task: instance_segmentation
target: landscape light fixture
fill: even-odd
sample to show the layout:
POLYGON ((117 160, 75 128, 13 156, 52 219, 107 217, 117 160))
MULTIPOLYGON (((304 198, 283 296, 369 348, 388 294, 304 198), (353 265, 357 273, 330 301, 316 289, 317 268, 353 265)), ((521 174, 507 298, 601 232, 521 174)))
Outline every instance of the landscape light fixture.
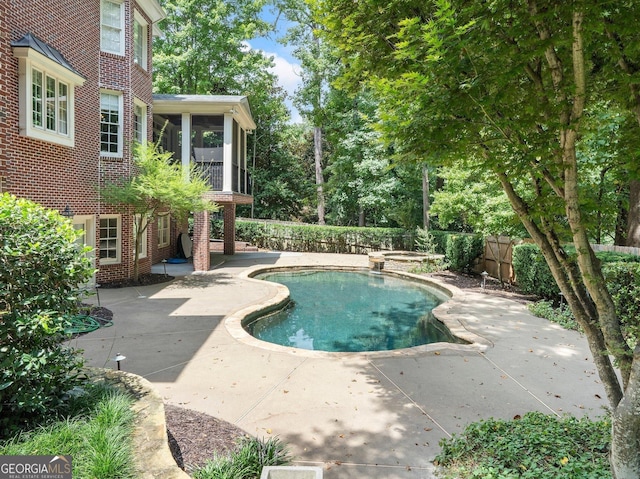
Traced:
POLYGON ((162 262, 164 269, 164 273, 165 279, 167 276, 167 268, 166 270, 167 259, 164 259, 160 262, 162 262))
POLYGON ((482 278, 482 289, 485 289, 486 287, 486 279, 489 274, 487 271, 483 271, 481 274, 482 278))
POLYGON ((117 353, 115 357, 111 360, 114 361, 115 361, 117 365, 117 370, 120 371, 121 369, 121 361, 125 360, 126 358, 127 357, 121 354, 122 353, 117 353))

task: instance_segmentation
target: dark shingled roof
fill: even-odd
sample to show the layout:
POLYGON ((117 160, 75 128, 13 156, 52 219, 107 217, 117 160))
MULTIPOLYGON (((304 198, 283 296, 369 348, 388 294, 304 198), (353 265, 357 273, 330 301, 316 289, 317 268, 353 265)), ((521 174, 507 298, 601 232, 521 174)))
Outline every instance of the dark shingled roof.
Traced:
POLYGON ((19 48, 22 47, 30 48, 40 53, 49 59, 55 62, 74 73, 84 78, 86 78, 71 66, 71 65, 58 50, 43 41, 30 33, 28 33, 18 40, 11 42, 11 46, 19 48))

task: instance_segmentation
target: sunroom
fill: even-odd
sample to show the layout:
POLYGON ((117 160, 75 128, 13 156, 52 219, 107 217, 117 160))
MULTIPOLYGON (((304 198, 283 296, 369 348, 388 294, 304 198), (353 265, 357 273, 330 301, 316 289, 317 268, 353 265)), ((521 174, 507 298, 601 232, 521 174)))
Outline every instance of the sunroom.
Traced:
MULTIPOLYGON (((226 95, 154 95, 153 114, 154 142, 160 139, 163 150, 173 152, 175 160, 181 162, 185 171, 193 164, 211 184, 211 199, 224 208, 224 254, 235 254, 235 210, 237 204, 249 204, 253 202, 247 159, 247 135, 253 132, 256 126, 253 120, 247 97, 226 95), (190 137, 190 141, 182 140, 190 137)), ((194 270, 207 270, 209 266, 209 214, 197 214, 194 223, 193 247, 194 270)))

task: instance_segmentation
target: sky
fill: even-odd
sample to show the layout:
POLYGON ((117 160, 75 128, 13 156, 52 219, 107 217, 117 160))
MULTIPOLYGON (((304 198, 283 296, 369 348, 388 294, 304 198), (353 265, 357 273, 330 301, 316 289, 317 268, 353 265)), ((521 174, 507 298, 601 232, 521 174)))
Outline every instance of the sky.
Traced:
MULTIPOLYGON (((301 117, 293 105, 291 99, 294 92, 300 83, 300 75, 299 77, 300 66, 296 59, 291 55, 292 47, 283 45, 276 40, 282 37, 286 32, 289 23, 281 17, 279 17, 276 26, 278 30, 276 34, 269 37, 261 37, 250 40, 247 42, 251 49, 262 51, 264 55, 269 57, 273 56, 275 65, 272 71, 279 79, 279 84, 288 94, 290 98, 286 102, 288 107, 291 112, 291 123, 298 123, 302 121, 301 117)), ((276 15, 266 6, 262 13, 262 18, 271 23, 276 22, 276 15)))

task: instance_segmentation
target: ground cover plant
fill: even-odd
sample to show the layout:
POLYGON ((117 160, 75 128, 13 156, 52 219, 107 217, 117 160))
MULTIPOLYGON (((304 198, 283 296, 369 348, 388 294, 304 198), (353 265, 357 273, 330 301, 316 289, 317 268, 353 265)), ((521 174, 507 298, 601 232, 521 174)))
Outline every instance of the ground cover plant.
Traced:
POLYGON ((32 430, 22 432, 12 438, 0 443, 0 455, 72 455, 73 478, 84 479, 124 479, 136 477, 134 466, 134 453, 131 437, 134 420, 134 414, 131 408, 133 398, 125 393, 107 385, 89 384, 82 389, 78 389, 69 403, 69 416, 50 421, 32 430))
POLYGON ((568 416, 560 418, 536 412, 531 412, 512 420, 490 419, 470 424, 461 434, 441 441, 442 450, 435 461, 440 467, 438 474, 443 479, 463 478, 470 479, 512 479, 521 478, 550 479, 604 479, 611 478, 608 458, 611 424, 608 419, 593 420, 568 416))
POLYGON ((215 455, 211 461, 194 471, 193 475, 194 479, 258 479, 264 466, 288 465, 291 460, 287 447, 279 438, 270 438, 266 440, 246 436, 240 439, 237 450, 229 455, 215 455))

